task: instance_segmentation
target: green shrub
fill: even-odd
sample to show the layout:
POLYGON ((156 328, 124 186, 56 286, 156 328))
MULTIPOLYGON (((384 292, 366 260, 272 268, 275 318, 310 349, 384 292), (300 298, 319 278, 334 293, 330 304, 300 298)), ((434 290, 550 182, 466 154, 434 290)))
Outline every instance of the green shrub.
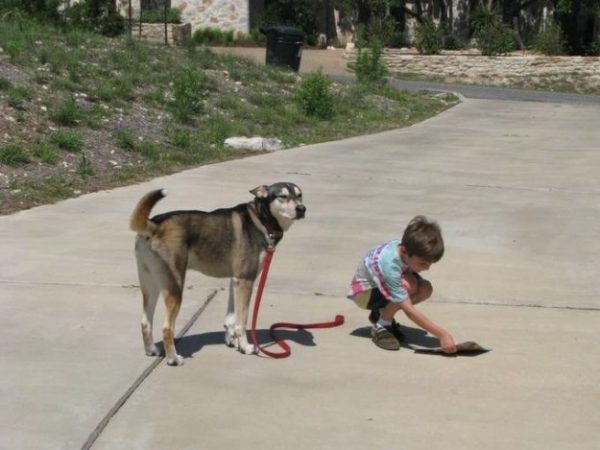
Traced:
POLYGON ((472 21, 474 32, 474 36, 477 42, 478 47, 483 55, 491 56, 507 54, 516 49, 516 40, 513 31, 503 24, 499 13, 494 8, 480 7, 475 12, 472 21))
POLYGON ((143 141, 136 147, 139 152, 144 156, 148 158, 153 161, 157 161, 163 158, 162 154, 161 149, 158 145, 148 141, 143 141))
POLYGON ((443 39, 443 33, 442 28, 437 25, 432 19, 427 19, 418 24, 415 31, 415 46, 419 53, 424 54, 439 54, 442 47, 443 39))
POLYGON ((86 156, 85 154, 82 154, 78 163, 77 168, 77 172, 81 177, 85 178, 89 176, 93 176, 95 174, 95 170, 93 165, 86 156))
POLYGON ((25 86, 14 86, 8 89, 8 101, 9 105, 16 109, 24 109, 24 102, 31 99, 31 93, 29 89, 25 86))
POLYGON ((600 56, 600 36, 598 36, 592 43, 590 47, 590 53, 593 55, 600 56))
POLYGON ((50 112, 50 119, 59 125, 68 126, 75 126, 83 119, 84 115, 83 111, 72 96, 64 100, 62 104, 50 112))
POLYGON ((50 142, 56 145, 60 148, 67 151, 72 152, 79 152, 83 146, 83 142, 81 137, 78 133, 70 131, 56 131, 50 135, 50 142))
POLYGON ((168 131, 168 135, 173 145, 179 148, 189 148, 192 143, 192 136, 190 132, 186 129, 179 128, 175 128, 168 131))
POLYGON ((207 75, 192 66, 181 68, 176 74, 173 84, 173 91, 174 99, 171 106, 174 114, 176 118, 185 122, 189 121, 193 115, 197 114, 202 111, 203 105, 203 99, 208 95, 208 91, 213 88, 213 83, 207 75))
POLYGON ((14 143, 9 143, 0 146, 0 164, 11 166, 17 166, 25 164, 30 161, 26 151, 20 144, 14 143))
POLYGON ((33 155, 40 159, 44 163, 53 165, 57 162, 59 157, 58 154, 53 146, 47 143, 37 143, 33 148, 33 155))
MULTIPOLYGON (((164 11, 162 8, 158 10, 151 10, 143 11, 142 14, 141 21, 147 23, 164 23, 164 11)), ((179 24, 182 22, 181 17, 181 11, 176 8, 167 8, 167 23, 172 23, 179 24)))
POLYGON ((66 23, 76 28, 84 29, 102 34, 102 35, 112 37, 123 34, 126 30, 126 19, 114 10, 110 1, 87 0, 83 0, 73 4, 65 9, 63 13, 66 23))
POLYGON ((355 70, 357 78, 360 83, 385 83, 385 77, 387 74, 387 67, 383 61, 382 57, 383 53, 383 48, 380 41, 377 39, 372 39, 370 49, 366 49, 361 45, 359 45, 355 70))
POLYGON ((234 30, 222 30, 217 28, 207 27, 205 28, 200 28, 195 31, 192 37, 193 42, 199 45, 209 45, 213 44, 224 45, 230 45, 235 41, 234 34, 234 30))
POLYGON ((124 150, 131 151, 135 149, 136 142, 133 133, 129 130, 118 130, 113 133, 113 137, 116 142, 118 147, 124 150))
POLYGON ((535 40, 535 49, 540 52, 546 55, 559 55, 564 53, 566 42, 561 26, 553 20, 549 20, 545 25, 544 29, 539 32, 535 40))
POLYGON ((331 81, 320 71, 319 72, 307 75, 302 80, 299 87, 295 93, 294 99, 306 116, 316 117, 323 120, 327 120, 333 117, 334 113, 334 100, 330 90, 331 81))
POLYGON ((2 76, 0 76, 0 91, 8 91, 12 86, 12 82, 8 79, 2 76))

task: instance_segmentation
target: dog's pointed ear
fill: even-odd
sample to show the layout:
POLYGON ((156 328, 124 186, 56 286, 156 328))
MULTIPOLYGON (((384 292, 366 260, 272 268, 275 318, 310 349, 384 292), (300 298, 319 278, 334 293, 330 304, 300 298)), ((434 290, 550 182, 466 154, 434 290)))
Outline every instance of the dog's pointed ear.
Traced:
POLYGON ((270 188, 266 185, 261 185, 249 191, 253 195, 258 198, 267 198, 268 196, 268 188, 270 188))

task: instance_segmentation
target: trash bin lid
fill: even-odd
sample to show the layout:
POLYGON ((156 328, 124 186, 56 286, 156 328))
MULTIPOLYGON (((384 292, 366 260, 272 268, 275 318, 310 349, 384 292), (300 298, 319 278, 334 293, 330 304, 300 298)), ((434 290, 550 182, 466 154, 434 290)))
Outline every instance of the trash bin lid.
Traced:
POLYGON ((275 26, 272 26, 266 29, 261 29, 262 32, 267 35, 275 35, 279 37, 289 38, 299 40, 304 40, 305 34, 301 29, 290 26, 279 25, 275 26))

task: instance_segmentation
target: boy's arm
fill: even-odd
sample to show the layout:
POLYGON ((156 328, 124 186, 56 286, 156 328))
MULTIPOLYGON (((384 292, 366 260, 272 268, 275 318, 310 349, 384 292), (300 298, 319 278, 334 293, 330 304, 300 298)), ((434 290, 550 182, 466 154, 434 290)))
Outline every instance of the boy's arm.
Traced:
POLYGON ((416 308, 409 299, 401 302, 400 307, 410 320, 425 330, 437 337, 440 341, 440 345, 445 353, 456 353, 456 346, 453 337, 447 331, 436 324, 432 321, 423 313, 416 308))

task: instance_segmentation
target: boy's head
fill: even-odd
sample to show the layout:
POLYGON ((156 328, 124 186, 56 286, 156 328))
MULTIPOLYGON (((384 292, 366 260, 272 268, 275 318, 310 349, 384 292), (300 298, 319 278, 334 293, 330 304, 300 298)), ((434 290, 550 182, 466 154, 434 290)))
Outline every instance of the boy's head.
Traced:
POLYGON ((407 226, 404 232, 401 244, 401 253, 410 258, 416 258, 428 263, 424 270, 428 268, 431 264, 437 262, 442 258, 444 251, 444 245, 440 227, 435 221, 428 220, 425 216, 420 215, 413 218, 407 226))

